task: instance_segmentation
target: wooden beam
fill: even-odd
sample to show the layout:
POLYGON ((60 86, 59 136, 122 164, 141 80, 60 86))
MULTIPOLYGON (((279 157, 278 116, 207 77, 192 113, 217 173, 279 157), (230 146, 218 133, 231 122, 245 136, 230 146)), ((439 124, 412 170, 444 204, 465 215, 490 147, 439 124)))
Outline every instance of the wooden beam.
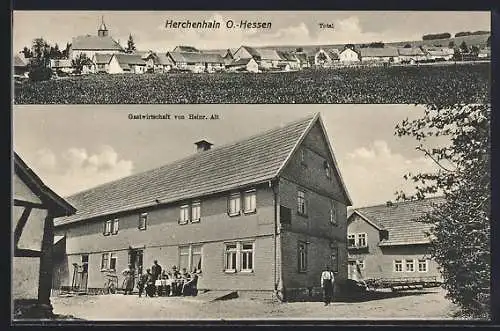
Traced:
POLYGON ((28 249, 20 249, 16 247, 14 251, 14 257, 35 257, 39 258, 41 256, 41 252, 39 251, 28 249))
POLYGON ((50 296, 52 284, 52 254, 53 248, 54 228, 53 215, 50 209, 44 221, 44 230, 43 234, 40 261, 39 280, 38 299, 41 304, 46 304, 50 306, 50 296))
POLYGON ((47 206, 46 206, 41 203, 35 203, 33 202, 16 199, 14 199, 14 206, 19 206, 28 208, 41 209, 47 209, 47 206))
POLYGON ((30 207, 25 207, 25 208, 16 226, 14 233, 14 246, 17 251, 18 247, 18 244, 24 228, 29 218, 32 208, 30 207))

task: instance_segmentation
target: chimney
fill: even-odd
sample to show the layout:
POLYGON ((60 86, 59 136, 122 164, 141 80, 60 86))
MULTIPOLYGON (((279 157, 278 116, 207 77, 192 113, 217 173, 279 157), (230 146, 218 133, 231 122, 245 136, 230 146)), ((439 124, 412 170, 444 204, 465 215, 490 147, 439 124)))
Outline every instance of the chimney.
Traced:
POLYGON ((387 201, 386 204, 387 207, 392 207, 393 205, 394 204, 390 201, 387 201))
POLYGON ((211 147, 213 144, 205 140, 201 140, 197 142, 195 142, 195 144, 197 148, 197 152, 201 152, 206 151, 211 149, 211 147))

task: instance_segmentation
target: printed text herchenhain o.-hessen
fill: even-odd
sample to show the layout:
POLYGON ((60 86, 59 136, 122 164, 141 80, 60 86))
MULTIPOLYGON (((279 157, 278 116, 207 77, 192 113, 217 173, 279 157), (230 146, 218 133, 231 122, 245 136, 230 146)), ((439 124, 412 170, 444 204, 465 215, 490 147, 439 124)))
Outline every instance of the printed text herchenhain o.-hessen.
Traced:
POLYGON ((216 20, 208 21, 205 20, 201 21, 192 21, 188 20, 180 21, 175 21, 170 19, 165 22, 165 28, 170 29, 218 29, 222 28, 233 29, 235 28, 240 29, 269 29, 273 26, 271 22, 259 22, 243 20, 238 21, 228 20, 222 23, 216 20))

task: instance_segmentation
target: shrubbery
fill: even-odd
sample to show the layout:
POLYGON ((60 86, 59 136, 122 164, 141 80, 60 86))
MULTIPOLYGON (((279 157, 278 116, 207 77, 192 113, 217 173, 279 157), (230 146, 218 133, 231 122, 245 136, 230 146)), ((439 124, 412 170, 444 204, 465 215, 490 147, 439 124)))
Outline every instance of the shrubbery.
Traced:
POLYGON ((50 68, 42 66, 33 66, 29 72, 29 79, 32 81, 42 81, 49 80, 52 76, 52 71, 50 68))

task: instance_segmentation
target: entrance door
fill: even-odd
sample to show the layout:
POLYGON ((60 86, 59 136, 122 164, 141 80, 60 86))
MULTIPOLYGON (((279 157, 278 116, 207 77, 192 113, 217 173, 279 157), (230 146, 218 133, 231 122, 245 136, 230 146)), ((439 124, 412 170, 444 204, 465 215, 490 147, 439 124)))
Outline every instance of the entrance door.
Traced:
POLYGON ((142 272, 143 268, 143 250, 141 249, 134 249, 129 251, 129 264, 131 264, 133 269, 134 269, 134 277, 135 281, 137 281, 139 276, 142 272))
POLYGON ((87 290, 88 278, 88 271, 89 255, 87 254, 82 254, 81 257, 81 277, 80 290, 87 290))

